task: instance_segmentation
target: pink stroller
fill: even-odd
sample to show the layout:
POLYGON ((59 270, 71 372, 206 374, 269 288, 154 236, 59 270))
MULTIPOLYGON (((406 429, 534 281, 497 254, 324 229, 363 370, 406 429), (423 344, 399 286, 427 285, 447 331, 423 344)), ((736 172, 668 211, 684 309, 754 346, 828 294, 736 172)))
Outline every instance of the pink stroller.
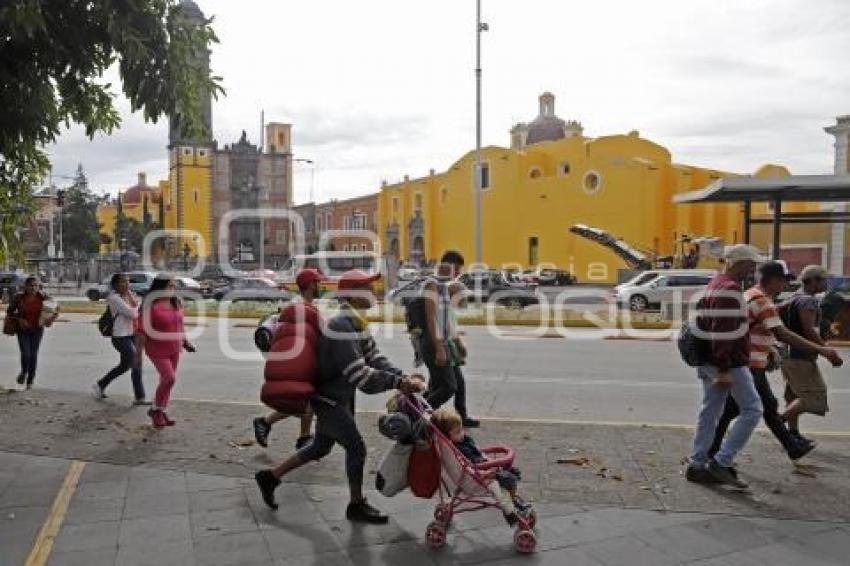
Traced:
MULTIPOLYGON (((405 412, 412 413, 428 423, 428 430, 440 462, 439 502, 434 511, 434 521, 429 524, 426 531, 426 539, 430 547, 435 549, 443 547, 447 540, 447 532, 453 518, 456 514, 488 508, 494 508, 504 512, 511 501, 506 502, 495 476, 500 470, 511 468, 516 457, 513 448, 502 446, 480 447, 488 461, 476 464, 471 463, 446 435, 430 422, 430 408, 425 401, 416 396, 403 396, 405 412)), ((525 554, 534 552, 537 542, 537 536, 534 531, 537 518, 533 509, 529 505, 526 511, 517 514, 517 522, 514 537, 514 546, 517 552, 525 554)))

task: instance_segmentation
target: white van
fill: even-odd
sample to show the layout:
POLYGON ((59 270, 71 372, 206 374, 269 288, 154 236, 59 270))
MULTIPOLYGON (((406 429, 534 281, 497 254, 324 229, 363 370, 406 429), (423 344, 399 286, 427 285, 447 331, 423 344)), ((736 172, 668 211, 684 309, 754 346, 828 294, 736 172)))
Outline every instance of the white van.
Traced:
POLYGON ((703 289, 716 274, 716 270, 698 269, 670 269, 668 270, 650 270, 642 272, 630 280, 615 287, 613 292, 614 298, 619 306, 627 307, 633 311, 642 311, 652 308, 659 308, 662 303, 678 301, 687 302, 697 292, 703 289))

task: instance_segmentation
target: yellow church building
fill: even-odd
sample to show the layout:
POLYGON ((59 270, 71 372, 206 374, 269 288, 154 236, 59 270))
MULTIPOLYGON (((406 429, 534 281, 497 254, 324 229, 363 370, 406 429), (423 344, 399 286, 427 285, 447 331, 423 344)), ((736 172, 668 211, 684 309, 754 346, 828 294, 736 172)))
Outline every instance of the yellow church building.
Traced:
MULTIPOLYGON (((511 130, 511 147, 490 146, 482 148, 482 261, 492 268, 533 268, 544 263, 572 271, 580 282, 613 283, 626 265, 612 252, 569 231, 574 224, 584 224, 605 230, 653 256, 673 255, 682 250, 677 243, 683 235, 720 237, 726 244, 743 240, 741 212, 737 205, 677 206, 672 203, 672 195, 705 187, 714 180, 734 173, 676 163, 668 149, 633 132, 592 138, 584 135, 582 124, 556 117, 554 96, 546 92, 539 97, 539 114, 532 122, 516 124, 511 130)), ((460 250, 469 262, 474 261, 474 190, 475 152, 468 152, 444 171, 413 179, 406 176, 401 183, 383 185, 379 195, 379 234, 385 252, 401 261, 435 260, 446 249, 460 250)), ((757 176, 789 176, 785 167, 768 165, 753 174, 757 176)), ((787 210, 805 210, 805 204, 787 210)), ((754 214, 768 212, 760 209, 754 206, 754 214)))

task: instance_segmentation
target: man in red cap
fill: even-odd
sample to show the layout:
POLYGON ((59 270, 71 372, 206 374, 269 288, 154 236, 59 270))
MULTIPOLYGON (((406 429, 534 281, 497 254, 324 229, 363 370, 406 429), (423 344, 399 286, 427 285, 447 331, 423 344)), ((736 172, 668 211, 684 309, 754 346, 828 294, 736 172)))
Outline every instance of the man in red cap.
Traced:
MULTIPOLYGON (((319 270, 312 268, 307 268, 300 271, 296 277, 296 283, 302 301, 307 304, 311 304, 321 295, 320 283, 327 279, 319 270)), ((274 424, 292 415, 281 413, 276 411, 264 417, 258 417, 253 420, 253 429, 257 443, 263 447, 267 447, 268 437, 274 424)), ((312 413, 308 412, 301 416, 300 434, 295 444, 296 449, 300 449, 312 440, 311 430, 313 417, 312 413)))
POLYGON ((319 379, 316 385, 317 393, 310 403, 317 420, 316 433, 312 441, 274 469, 263 470, 254 475, 264 501, 273 509, 277 509, 274 493, 283 476, 308 462, 318 460, 328 455, 336 442, 346 450, 346 470, 350 491, 350 499, 345 516, 352 521, 379 524, 386 524, 389 518, 367 502, 362 489, 366 455, 366 446, 356 424, 354 413, 355 394, 358 389, 366 394, 377 394, 394 388, 408 394, 420 390, 420 383, 404 374, 381 354, 370 332, 364 314, 376 301, 372 283, 381 275, 356 270, 343 273, 338 284, 338 297, 342 305, 340 312, 328 322, 319 347, 319 379))

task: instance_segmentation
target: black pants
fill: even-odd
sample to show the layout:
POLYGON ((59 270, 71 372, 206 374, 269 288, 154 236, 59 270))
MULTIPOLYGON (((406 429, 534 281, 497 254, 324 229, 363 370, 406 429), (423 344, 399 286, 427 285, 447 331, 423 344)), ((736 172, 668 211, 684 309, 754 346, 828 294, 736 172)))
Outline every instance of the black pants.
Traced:
POLYGON ((426 365, 429 372, 429 380, 427 389, 424 396, 432 408, 436 409, 454 397, 454 407, 463 419, 468 415, 466 404, 466 393, 465 378, 460 367, 450 366, 437 366, 434 361, 427 361, 426 365))
POLYGON ((17 336, 19 346, 20 354, 21 373, 29 384, 33 384, 37 367, 38 354, 44 331, 42 327, 37 328, 32 328, 22 329, 18 331, 17 336))
POLYGON ((120 355, 120 360, 118 365, 110 370, 105 376, 98 381, 98 385, 105 390, 108 385, 118 377, 130 370, 134 395, 137 400, 143 400, 145 397, 145 391, 142 380, 142 369, 140 365, 136 366, 135 361, 136 351, 135 336, 125 336, 123 337, 113 337, 111 341, 113 346, 120 355))
MULTIPOLYGON (((786 451, 789 452, 797 447, 797 441, 790 433, 778 412, 778 402, 772 391, 764 369, 751 368, 755 386, 763 405, 763 419, 768 427, 786 451)), ((730 424, 739 414, 738 406, 730 394, 727 398, 724 411, 718 424, 713 444, 709 452, 709 456, 713 457, 718 451, 730 424)))
POLYGON ((316 432, 311 442, 297 452, 299 457, 304 462, 318 460, 328 455, 331 451, 335 443, 339 443, 346 452, 346 473, 350 485, 362 486, 366 459, 366 445, 358 429, 352 412, 349 407, 342 404, 332 405, 322 401, 310 402, 316 418, 316 432))

